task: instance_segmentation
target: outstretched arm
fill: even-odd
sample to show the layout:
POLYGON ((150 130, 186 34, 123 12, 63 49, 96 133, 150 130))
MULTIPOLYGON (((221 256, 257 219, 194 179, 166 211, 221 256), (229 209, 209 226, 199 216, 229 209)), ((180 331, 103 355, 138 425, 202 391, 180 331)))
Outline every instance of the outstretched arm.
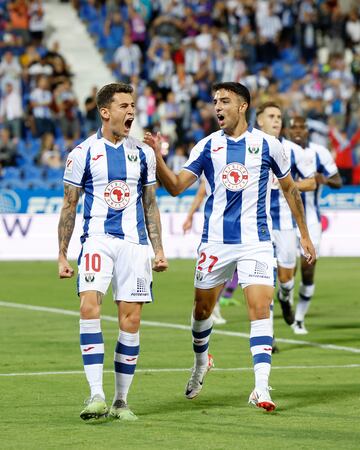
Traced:
POLYGON ((155 194, 155 185, 144 186, 143 198, 142 198, 146 225, 150 241, 152 245, 155 254, 155 258, 153 264, 153 270, 157 272, 165 271, 168 267, 168 262, 164 255, 161 236, 161 226, 160 215, 155 194))
POLYGON ((168 192, 173 196, 177 196, 185 190, 192 184, 196 181, 197 177, 192 173, 190 171, 182 170, 178 175, 168 168, 162 156, 161 151, 161 136, 159 132, 155 137, 149 132, 146 132, 144 138, 144 142, 151 147, 154 151, 156 157, 156 161, 157 175, 161 182, 165 187, 168 192))
POLYGON ((298 189, 290 173, 284 178, 278 180, 280 184, 288 204, 295 219, 299 229, 301 237, 300 241, 302 247, 304 251, 304 255, 310 265, 312 263, 316 260, 316 253, 313 245, 311 241, 306 223, 305 214, 303 205, 301 197, 298 189))
POLYGON ((318 185, 323 184, 323 185, 327 185, 332 188, 338 189, 342 187, 342 180, 340 175, 338 172, 331 176, 332 177, 327 177, 321 173, 316 173, 315 176, 316 181, 318 185))
POLYGON ((59 278, 72 278, 74 271, 67 260, 67 253, 70 240, 74 229, 76 216, 76 209, 80 195, 82 189, 66 183, 64 185, 64 198, 58 226, 58 233, 59 253, 58 258, 59 278))
POLYGON ((206 194, 205 182, 203 181, 202 181, 195 196, 185 221, 183 224, 183 229, 184 233, 191 229, 194 214, 200 206, 206 194))

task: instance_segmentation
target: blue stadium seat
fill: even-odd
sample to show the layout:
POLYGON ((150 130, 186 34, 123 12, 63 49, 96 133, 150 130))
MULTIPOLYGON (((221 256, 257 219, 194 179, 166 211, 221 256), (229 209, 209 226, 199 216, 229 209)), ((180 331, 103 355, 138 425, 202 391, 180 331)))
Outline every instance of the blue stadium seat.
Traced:
POLYGON ((24 180, 28 181, 36 179, 43 180, 44 178, 44 169, 34 165, 28 165, 24 170, 24 180))
POLYGON ((22 172, 20 168, 18 167, 5 167, 3 171, 3 179, 8 181, 9 180, 18 180, 22 178, 22 172))

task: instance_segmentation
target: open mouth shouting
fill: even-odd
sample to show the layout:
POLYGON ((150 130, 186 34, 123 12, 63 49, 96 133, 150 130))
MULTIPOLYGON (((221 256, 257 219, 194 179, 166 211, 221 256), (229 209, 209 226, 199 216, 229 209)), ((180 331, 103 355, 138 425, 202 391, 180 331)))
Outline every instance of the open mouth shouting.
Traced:
POLYGON ((124 124, 125 132, 129 133, 127 132, 129 132, 131 127, 134 120, 134 118, 132 117, 130 118, 128 118, 125 122, 124 124))
POLYGON ((220 114, 217 114, 217 119, 220 127, 223 127, 225 122, 225 118, 224 115, 220 114))

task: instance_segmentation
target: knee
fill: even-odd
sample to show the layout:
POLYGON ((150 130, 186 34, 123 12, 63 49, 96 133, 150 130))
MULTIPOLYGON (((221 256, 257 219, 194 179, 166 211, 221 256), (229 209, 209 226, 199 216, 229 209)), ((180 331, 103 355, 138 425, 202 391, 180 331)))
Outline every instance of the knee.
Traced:
POLYGON ((140 327, 140 314, 138 313, 130 313, 132 314, 125 315, 121 317, 120 322, 120 329, 126 332, 134 333, 138 331, 140 327))
POLYGON ((194 312, 194 316, 195 320, 205 320, 210 317, 210 316, 212 312, 212 307, 211 309, 210 305, 201 303, 195 303, 194 312))
POLYGON ((80 306, 80 317, 83 319, 88 319, 88 320, 92 319, 96 319, 100 318, 100 309, 99 305, 94 304, 86 302, 82 302, 80 306))

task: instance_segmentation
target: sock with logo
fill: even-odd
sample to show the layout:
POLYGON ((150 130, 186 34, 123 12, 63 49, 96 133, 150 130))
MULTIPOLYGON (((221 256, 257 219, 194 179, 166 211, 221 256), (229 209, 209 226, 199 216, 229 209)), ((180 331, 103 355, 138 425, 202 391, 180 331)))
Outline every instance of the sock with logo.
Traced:
POLYGON ((114 356, 115 382, 115 391, 114 402, 117 400, 122 400, 126 403, 129 389, 133 379, 139 354, 139 332, 131 333, 120 330, 114 356))
POLYGON ((292 295, 294 288, 294 278, 292 278, 292 279, 284 283, 283 283, 279 281, 279 288, 278 297, 280 301, 287 302, 292 300, 292 295))
POLYGON ((192 314, 191 319, 192 336, 194 355, 194 361, 195 367, 205 367, 208 363, 208 349, 210 336, 212 329, 213 321, 211 316, 204 320, 195 320, 192 314))
POLYGON ((251 321, 250 338, 250 348, 253 358, 255 378, 255 388, 262 390, 266 389, 268 387, 268 383, 271 367, 271 360, 273 336, 272 323, 271 318, 251 321))
POLYGON ((306 314, 310 306, 312 296, 313 296, 315 288, 314 284, 309 285, 305 285, 302 283, 300 283, 299 292, 299 300, 296 309, 295 317, 295 321, 303 322, 306 314))
POLYGON ((91 397, 98 395, 105 399, 105 395, 103 389, 103 372, 104 350, 104 344, 101 329, 100 319, 80 319, 80 345, 83 361, 85 374, 91 390, 91 397))

